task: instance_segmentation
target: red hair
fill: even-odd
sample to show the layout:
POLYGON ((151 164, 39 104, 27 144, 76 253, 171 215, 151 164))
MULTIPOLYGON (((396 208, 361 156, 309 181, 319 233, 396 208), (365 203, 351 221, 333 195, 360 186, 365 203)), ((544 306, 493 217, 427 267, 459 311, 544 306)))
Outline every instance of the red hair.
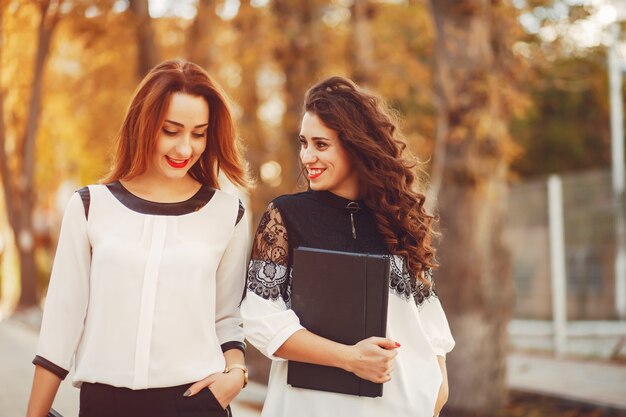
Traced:
POLYGON ((156 142, 169 104, 171 95, 175 93, 182 93, 204 98, 209 106, 209 122, 207 130, 207 146, 200 159, 189 171, 190 176, 201 183, 219 189, 217 175, 220 170, 235 184, 246 187, 248 183, 238 136, 225 94, 214 80, 199 65, 181 60, 168 60, 154 67, 144 78, 135 91, 121 128, 116 137, 116 147, 111 170, 102 181, 107 183, 123 179, 130 179, 144 173, 156 146, 156 142))

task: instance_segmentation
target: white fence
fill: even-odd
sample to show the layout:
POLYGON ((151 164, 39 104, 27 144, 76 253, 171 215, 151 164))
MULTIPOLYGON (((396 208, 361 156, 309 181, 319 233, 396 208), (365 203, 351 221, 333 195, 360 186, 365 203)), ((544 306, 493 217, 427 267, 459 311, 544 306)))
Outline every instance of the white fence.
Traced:
POLYGON ((615 338, 615 344, 626 337, 626 321, 619 321, 620 303, 624 303, 623 283, 616 283, 615 265, 616 255, 616 237, 615 204, 612 191, 610 171, 606 170, 579 173, 515 184, 511 188, 509 203, 509 215, 506 238, 512 250, 515 291, 514 322, 511 327, 513 334, 525 334, 546 337, 546 328, 550 329, 548 342, 557 354, 568 351, 574 340, 585 336, 580 329, 587 329, 590 337, 604 337, 602 329, 612 329, 604 336, 615 338))

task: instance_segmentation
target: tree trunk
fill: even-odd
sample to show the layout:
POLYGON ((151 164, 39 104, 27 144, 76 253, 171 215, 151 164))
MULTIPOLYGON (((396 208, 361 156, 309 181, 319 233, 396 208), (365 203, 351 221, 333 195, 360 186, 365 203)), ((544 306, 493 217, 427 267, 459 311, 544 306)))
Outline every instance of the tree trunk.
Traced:
MULTIPOLYGON (((279 158, 283 163, 283 177, 287 180, 285 185, 294 183, 299 177, 299 165, 297 158, 299 144, 297 140, 302 113, 302 105, 305 91, 317 80, 319 65, 316 50, 320 42, 316 38, 321 30, 316 27, 319 21, 319 4, 314 0, 275 0, 270 3, 275 21, 281 25, 282 37, 282 42, 275 47, 274 52, 278 64, 285 76, 285 99, 286 111, 283 118, 284 141, 291 146, 281 148, 290 153, 279 158)), ((291 189, 281 188, 281 192, 291 192, 291 189)))
POLYGON ((38 301, 37 281, 38 271, 35 258, 34 244, 27 247, 18 246, 18 250, 20 266, 21 279, 21 289, 20 296, 17 308, 20 310, 27 309, 37 305, 38 301))
POLYGON ((375 5, 368 0, 355 0, 351 7, 352 26, 351 27, 351 49, 350 53, 351 63, 352 79, 359 84, 372 83, 372 79, 375 74, 374 46, 370 26, 370 22, 374 16, 375 12, 375 5))
POLYGON ((138 50, 137 57, 137 78, 141 79, 159 62, 158 51, 155 41, 154 34, 149 13, 148 0, 129 0, 130 8, 135 18, 137 43, 138 50))
POLYGON ((215 12, 215 0, 199 0, 197 8, 197 13, 192 24, 189 28, 186 43, 187 56, 189 60, 197 64, 209 72, 215 60, 215 53, 211 33, 216 23, 217 16, 215 12))
POLYGON ((502 240, 507 197, 507 177, 512 147, 508 129, 509 117, 506 100, 502 93, 501 61, 498 56, 502 41, 494 23, 502 3, 494 0, 431 0, 438 37, 436 54, 438 83, 441 138, 445 158, 441 159, 441 187, 439 193, 439 209, 443 239, 439 254, 441 266, 438 272, 437 288, 447 313, 458 346, 448 358, 450 397, 447 414, 476 415, 487 416, 495 414, 507 401, 506 374, 507 327, 511 315, 512 287, 510 256, 502 240))
MULTIPOLYGON (((1 81, 0 83, 0 175, 1 185, 3 192, 2 196, 4 197, 7 216, 10 219, 13 214, 11 210, 13 209, 6 197, 10 194, 6 191, 9 184, 8 177, 8 169, 5 148, 5 141, 4 108, 4 91, 1 81)), ((4 38, 2 35, 4 32, 4 19, 5 5, 0 2, 0 64, 2 61, 2 52, 4 49, 4 38)), ((2 263, 4 254, 6 250, 7 242, 2 242, 3 238, 0 233, 0 300, 2 300, 3 296, 2 290, 4 277, 2 273, 2 263)), ((2 65, 0 65, 0 80, 3 80, 2 71, 2 65)), ((0 224, 4 224, 2 220, 0 220, 0 224)))
MULTIPOLYGON (((0 83, 0 177, 2 181, 2 185, 9 223, 9 224, 13 224, 16 217, 15 213, 16 209, 12 197, 12 186, 9 180, 9 175, 8 158, 6 154, 6 132, 4 122, 4 88, 0 83)), ((2 52, 4 49, 4 38, 2 35, 4 32, 4 5, 0 9, 0 62, 2 62, 2 52)), ((2 78, 2 67, 0 64, 0 81, 2 78)))
POLYGON ((45 66, 50 50, 51 39, 59 19, 59 7, 53 14, 49 15, 49 2, 45 2, 41 7, 41 18, 38 30, 38 42, 34 65, 34 71, 26 130, 24 139, 23 170, 20 176, 19 192, 20 200, 19 220, 13 226, 17 244, 20 262, 21 280, 21 292, 17 308, 22 309, 37 305, 37 268, 35 260, 34 234, 32 218, 35 205, 35 186, 34 181, 36 140, 41 106, 43 78, 45 66))
MULTIPOLYGON (((261 38, 265 23, 259 21, 263 18, 255 7, 250 6, 250 0, 242 1, 234 26, 237 30, 239 47, 236 59, 241 66, 241 83, 236 92, 237 100, 243 111, 240 121, 240 132, 251 152, 247 157, 256 176, 261 163, 269 159, 266 151, 263 130, 257 114, 259 103, 257 80, 257 73, 259 69, 260 60, 264 59, 263 50, 268 47, 256 41, 261 38)), ((260 210, 265 209, 261 206, 260 210)))
POLYGON ((0 171, 9 220, 17 246, 20 264, 21 284, 21 291, 17 309, 24 309, 37 305, 37 269, 35 259, 34 235, 32 218, 35 205, 35 194, 34 173, 36 141, 41 106, 43 75, 53 33, 58 23, 60 4, 56 7, 54 12, 49 12, 50 2, 42 2, 40 6, 40 22, 38 27, 37 48, 34 61, 33 76, 28 113, 27 124, 22 142, 19 168, 12 172, 8 164, 8 157, 6 152, 3 99, 2 91, 0 91, 0 135, 0 171))

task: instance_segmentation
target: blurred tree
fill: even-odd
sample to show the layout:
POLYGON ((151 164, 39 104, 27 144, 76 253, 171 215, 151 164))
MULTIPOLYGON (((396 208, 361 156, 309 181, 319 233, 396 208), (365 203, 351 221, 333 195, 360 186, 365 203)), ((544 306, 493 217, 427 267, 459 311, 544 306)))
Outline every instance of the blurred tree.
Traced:
POLYGON ((130 9, 135 19, 135 25, 138 49, 137 62, 137 79, 142 79, 149 71, 153 67, 159 62, 159 54, 152 25, 152 20, 149 14, 149 0, 129 0, 130 9))
MULTIPOLYGON (((36 86, 35 77, 39 77, 39 99, 41 103, 33 141, 32 178, 29 182, 31 211, 30 229, 33 234, 32 238, 34 266, 22 268, 22 279, 33 281, 22 285, 22 298, 29 294, 29 299, 20 301, 20 308, 30 306, 46 282, 57 233, 57 210, 62 209, 68 197, 68 187, 94 182, 105 173, 111 140, 119 125, 125 106, 135 84, 133 65, 127 65, 134 57, 135 48, 111 48, 111 44, 132 45, 135 37, 126 12, 113 7, 115 2, 111 0, 86 0, 60 3, 51 2, 46 19, 50 21, 52 11, 56 10, 58 22, 54 28, 54 41, 48 44, 49 55, 41 69, 45 74, 23 70, 30 65, 41 29, 37 32, 40 2, 5 2, 0 9, 4 14, 2 21, 5 27, 0 30, 0 89, 3 126, 0 126, 0 174, 4 183, 9 182, 4 188, 7 205, 12 204, 15 208, 6 210, 25 210, 23 192, 24 178, 27 123, 31 114, 28 97, 36 86)), ((18 226, 10 223, 16 237, 15 244, 20 245, 18 226)))
POLYGON ((374 17, 377 8, 368 0, 355 0, 350 8, 351 14, 351 32, 350 65, 352 73, 352 79, 358 84, 370 82, 375 72, 375 65, 377 61, 374 60, 374 46, 371 31, 371 22, 374 17))
POLYGON ((77 10, 63 19, 55 35, 55 46, 49 61, 46 79, 45 104, 42 114, 37 154, 37 182, 39 189, 39 203, 45 203, 47 199, 56 198, 55 193, 61 181, 70 179, 81 185, 97 182, 109 168, 109 156, 113 148, 113 139, 122 122, 125 110, 136 84, 136 66, 138 51, 135 29, 133 25, 134 17, 128 10, 114 9, 115 0, 86 0, 87 8, 98 5, 98 13, 86 15, 85 10, 77 10))
MULTIPOLYGON (((258 179, 261 165, 273 156, 267 152, 264 129, 258 115, 258 111, 260 104, 258 75, 264 62, 263 61, 271 52, 271 45, 266 38, 272 36, 272 31, 268 23, 267 9, 252 7, 250 0, 243 0, 241 4, 238 15, 233 21, 233 25, 236 32, 236 40, 233 49, 234 54, 233 59, 240 67, 240 82, 233 92, 234 99, 241 108, 241 114, 239 120, 240 133, 246 144, 247 148, 246 156, 249 163, 251 171, 258 179)), ((257 198, 251 201, 253 213, 260 213, 264 208, 266 201, 270 198, 264 183, 259 183, 256 190, 257 198)))
POLYGON ((610 131, 606 48, 601 44, 602 36, 594 36, 593 28, 599 34, 602 29, 599 18, 594 15, 603 4, 580 4, 563 0, 535 0, 531 2, 518 2, 520 21, 525 22, 526 35, 513 44, 513 52, 524 57, 530 64, 531 73, 525 86, 532 98, 532 106, 528 113, 515 119, 512 128, 512 133, 523 150, 523 155, 514 161, 512 168, 514 173, 524 177, 610 166, 610 131))
MULTIPOLYGON (((7 0, 0 0, 0 145, 4 150, 6 139, 5 140, 6 130, 4 122, 4 101, 2 69, 2 53, 5 48, 4 43, 4 17, 7 0)), ((6 245, 2 233, 0 233, 0 301, 3 296, 3 257, 6 245)), ((5 166, 5 162, 0 161, 0 176, 4 177, 9 175, 5 166)), ((5 211, 4 207, 7 194, 3 192, 2 196, 5 198, 0 199, 0 206, 5 211)), ((5 220, 0 216, 0 225, 4 226, 5 220)), ((4 190, 4 179, 1 186, 4 190)), ((0 153, 0 159, 5 155, 1 154, 0 153)))
POLYGON ((216 22, 219 18, 216 14, 216 0, 200 0, 198 3, 196 16, 189 28, 186 39, 186 49, 188 59, 193 62, 210 71, 211 66, 215 63, 215 48, 212 41, 215 35, 216 22))
MULTIPOLYGON (((18 308, 23 309, 36 305, 37 301, 36 281, 37 273, 35 258, 35 235, 33 227, 33 214, 35 207, 35 142, 39 125, 44 71, 53 34, 61 18, 63 1, 39 1, 26 5, 37 12, 38 24, 35 56, 34 54, 33 70, 24 135, 13 151, 18 155, 11 155, 16 164, 10 165, 4 123, 0 123, 0 169, 9 222, 13 231, 18 250, 21 275, 21 291, 18 308)), ((0 85, 0 106, 4 101, 4 93, 0 85)), ((4 110, 0 107, 0 120, 5 117, 4 110)), ((1 18, 6 11, 3 3, 1 18)))
POLYGON ((400 114, 402 132, 406 135, 410 150, 424 162, 424 167, 428 167, 433 153, 435 112, 433 83, 434 71, 433 46, 435 39, 431 13, 426 3, 420 1, 407 4, 390 4, 376 3, 370 23, 376 69, 373 73, 369 84, 387 100, 400 114))
MULTIPOLYGON (((322 2, 318 0, 273 0, 270 5, 275 25, 279 26, 283 36, 276 39, 273 51, 273 56, 285 79, 284 88, 285 111, 282 122, 283 136, 282 143, 287 143, 288 155, 282 159, 282 171, 287 184, 294 184, 298 175, 298 165, 296 156, 299 148, 299 142, 295 140, 298 136, 303 99, 305 91, 319 78, 320 62, 318 58, 320 46, 324 44, 320 38, 322 33, 321 6, 322 2)), ((281 186, 280 190, 288 192, 292 191, 281 186)))
POLYGON ((532 96, 532 108, 525 117, 517 119, 512 126, 512 132, 525 154, 513 163, 512 168, 514 172, 524 177, 603 167, 610 167, 611 161, 608 79, 606 65, 606 53, 597 47, 581 56, 564 56, 536 68, 537 75, 532 77, 527 89, 532 96))
POLYGON ((442 139, 443 161, 439 206, 443 237, 440 253, 441 265, 437 287, 442 297, 459 348, 450 355, 448 361, 451 391, 449 410, 472 415, 491 416, 507 403, 506 379, 507 327, 511 312, 512 284, 510 255, 503 243, 502 234, 506 211, 508 169, 516 149, 509 132, 510 119, 526 107, 527 101, 517 88, 518 80, 516 73, 523 69, 510 52, 511 41, 520 35, 516 11, 506 0, 431 0, 437 34, 436 50, 438 83, 445 135, 442 139))

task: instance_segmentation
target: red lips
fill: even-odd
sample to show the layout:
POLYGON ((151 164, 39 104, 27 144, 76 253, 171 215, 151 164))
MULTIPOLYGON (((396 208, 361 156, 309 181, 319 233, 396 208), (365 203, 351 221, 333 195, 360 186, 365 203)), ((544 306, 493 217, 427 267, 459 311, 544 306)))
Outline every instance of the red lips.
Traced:
POLYGON ((309 170, 308 178, 311 180, 318 178, 325 170, 326 169, 322 169, 321 172, 320 172, 316 174, 312 174, 309 170))
POLYGON ((166 155, 166 159, 169 165, 174 168, 178 169, 183 168, 189 163, 190 159, 188 159, 182 162, 178 162, 174 161, 168 157, 166 155))

